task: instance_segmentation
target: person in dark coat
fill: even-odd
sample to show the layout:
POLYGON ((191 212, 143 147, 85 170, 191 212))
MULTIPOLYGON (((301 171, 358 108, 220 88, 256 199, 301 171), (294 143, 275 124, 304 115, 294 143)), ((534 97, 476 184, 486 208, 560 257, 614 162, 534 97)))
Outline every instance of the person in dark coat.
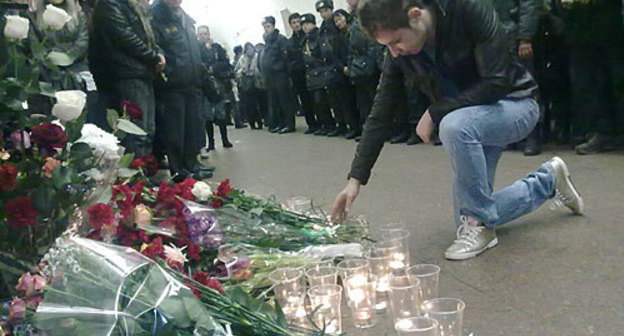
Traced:
POLYGON ((169 160, 169 168, 175 182, 188 177, 203 179, 212 176, 211 172, 199 163, 197 159, 201 146, 200 140, 203 135, 202 124, 203 93, 200 88, 202 68, 200 48, 195 30, 195 21, 180 8, 181 0, 157 0, 152 6, 152 20, 157 42, 169 61, 164 71, 165 76, 156 82, 159 109, 158 120, 160 141, 169 160))
POLYGON ((278 133, 283 134, 295 132, 295 114, 297 110, 297 106, 293 92, 293 87, 288 70, 289 54, 288 56, 289 44, 288 39, 284 36, 280 34, 279 30, 275 28, 275 18, 270 16, 265 18, 262 24, 265 32, 264 37, 265 45, 263 70, 269 94, 270 114, 269 126, 272 133, 278 133))
POLYGON ((300 111, 305 118, 308 128, 303 134, 312 134, 318 130, 318 123, 315 117, 313 107, 313 100, 306 86, 305 71, 305 64, 303 60, 303 56, 302 47, 305 36, 305 34, 301 27, 301 17, 299 13, 294 13, 289 16, 289 24, 293 32, 292 36, 289 40, 290 44, 289 55, 290 59, 289 64, 289 70, 293 83, 294 91, 299 99, 300 107, 300 111))
POLYGON ((334 74, 338 71, 333 66, 326 64, 325 59, 322 55, 319 29, 316 25, 316 20, 314 14, 309 13, 302 15, 301 20, 302 28, 305 34, 302 47, 303 58, 306 70, 306 87, 313 99, 314 114, 318 123, 318 128, 314 135, 327 135, 333 133, 336 128, 336 123, 331 114, 328 93, 328 74, 334 74))
MULTIPOLYGON (((228 58, 225 50, 222 46, 211 39, 209 27, 201 25, 198 29, 198 35, 200 46, 201 59, 205 70, 211 76, 215 77, 215 83, 218 87, 217 90, 221 96, 221 100, 214 102, 204 101, 204 123, 205 129, 208 139, 208 146, 205 147, 207 152, 215 149, 215 134, 214 125, 216 124, 219 128, 222 144, 224 148, 232 148, 233 144, 228 139, 227 123, 229 119, 227 115, 226 106, 226 99, 232 91, 231 78, 233 78, 233 70, 228 58)), ((205 146, 205 140, 201 144, 205 146)))
POLYGON ((128 151, 134 153, 138 156, 151 154, 156 129, 155 122, 155 107, 154 80, 157 74, 164 69, 166 62, 164 55, 157 45, 155 35, 149 20, 149 8, 146 2, 135 0, 101 0, 96 3, 92 13, 92 22, 89 34, 88 55, 89 67, 98 88, 100 103, 108 108, 121 110, 121 102, 124 100, 136 103, 140 106, 143 112, 143 117, 140 125, 148 135, 144 137, 128 137, 124 143, 128 151))
POLYGON ((358 12, 363 28, 380 43, 386 45, 392 57, 387 57, 371 114, 366 124, 352 164, 348 185, 337 196, 332 209, 332 219, 337 220, 343 218, 358 194, 361 184, 366 184, 386 138, 391 129, 393 108, 405 91, 405 78, 412 78, 419 90, 429 98, 430 104, 418 123, 416 132, 425 142, 429 142, 436 127, 452 165, 454 182, 454 210, 457 238, 445 252, 445 258, 452 260, 462 260, 474 257, 498 244, 495 228, 533 211, 552 197, 556 197, 576 215, 583 213, 583 201, 570 179, 569 170, 563 160, 555 156, 526 177, 494 193, 494 175, 505 145, 524 139, 532 130, 539 118, 539 107, 535 100, 537 85, 528 71, 514 59, 515 55, 508 47, 507 37, 493 8, 485 2, 477 0, 361 0, 358 12))
POLYGON ((359 121, 354 108, 354 94, 351 89, 344 71, 348 61, 348 45, 346 40, 335 25, 332 18, 333 14, 334 5, 332 0, 318 0, 315 5, 317 11, 323 20, 320 27, 319 34, 319 47, 321 56, 326 66, 325 72, 326 82, 325 86, 331 107, 334 113, 334 117, 338 126, 334 131, 329 133, 328 136, 342 136, 347 134, 348 130, 347 125, 351 126, 352 129, 358 127, 359 121))

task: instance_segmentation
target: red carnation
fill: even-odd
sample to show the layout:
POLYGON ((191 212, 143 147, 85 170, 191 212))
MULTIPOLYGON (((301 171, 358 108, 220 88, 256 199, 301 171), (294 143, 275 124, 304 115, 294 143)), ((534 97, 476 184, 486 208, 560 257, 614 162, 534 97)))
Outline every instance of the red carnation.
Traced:
POLYGON ((176 196, 175 190, 171 187, 169 185, 167 182, 162 182, 160 186, 159 187, 157 195, 157 201, 161 203, 163 203, 170 206, 175 206, 175 204, 177 200, 175 196, 176 196))
POLYGON ((134 159, 128 168, 138 169, 140 166, 143 170, 146 176, 153 176, 157 173, 158 169, 158 161, 154 155, 147 155, 134 159))
POLYGON ((112 207, 107 204, 98 203, 86 209, 89 215, 89 219, 90 223, 95 230, 99 230, 105 225, 113 225, 114 221, 114 215, 112 207))
POLYGON ((156 259, 154 258, 158 257, 164 258, 164 249, 163 244, 162 237, 157 237, 146 248, 141 251, 141 253, 151 259, 156 259))
POLYGON ((128 218, 132 215, 134 207, 134 198, 132 193, 132 189, 126 184, 122 184, 112 188, 113 198, 116 202, 117 206, 121 209, 121 214, 124 219, 128 218), (121 195, 119 194, 123 194, 123 198, 121 195))
POLYGON ((0 168, 0 191, 10 191, 14 189, 17 185, 17 180, 18 168, 5 162, 0 168))
POLYGON ((32 225, 36 223, 36 216, 39 214, 36 210, 31 200, 27 197, 23 196, 20 196, 16 198, 8 201, 5 206, 5 211, 9 225, 16 230, 22 227, 27 227, 32 225))
POLYGON ((122 108, 123 111, 133 120, 141 120, 143 116, 143 112, 140 106, 136 103, 125 100, 122 100, 121 104, 122 108))
MULTIPOLYGON (((195 281, 209 288, 211 288, 219 292, 219 293, 223 293, 223 290, 221 285, 218 280, 209 277, 209 275, 202 271, 198 270, 193 273, 193 274, 191 278, 195 281)), ((199 297, 199 293, 196 289, 192 288, 191 288, 197 297, 198 295, 199 297)))
POLYGON ((201 259, 200 252, 200 247, 190 242, 187 245, 187 254, 191 260, 199 260, 201 259))
POLYGON ((32 141, 38 145, 41 149, 45 149, 51 152, 53 148, 62 148, 67 142, 67 138, 65 133, 61 127, 50 122, 43 122, 42 124, 36 125, 31 128, 31 137, 32 141))
POLYGON ((176 184, 174 188, 176 195, 184 199, 194 201, 195 197, 192 192, 192 189, 197 181, 194 179, 190 178, 186 178, 185 180, 180 183, 176 184))
POLYGON ((228 197, 228 193, 233 190, 235 190, 229 184, 230 180, 226 179, 220 183, 217 189, 213 194, 214 195, 218 197, 212 199, 211 205, 215 208, 219 208, 223 206, 223 202, 222 199, 229 199, 228 197))

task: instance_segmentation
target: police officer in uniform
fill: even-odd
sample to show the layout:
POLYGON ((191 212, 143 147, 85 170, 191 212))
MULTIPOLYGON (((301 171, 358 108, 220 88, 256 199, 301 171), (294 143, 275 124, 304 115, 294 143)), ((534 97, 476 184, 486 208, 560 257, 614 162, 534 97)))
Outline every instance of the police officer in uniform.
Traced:
POLYGON ((270 115, 270 119, 269 124, 273 127, 270 131, 274 133, 278 133, 283 134, 295 132, 295 113, 297 109, 297 105, 292 90, 292 85, 287 65, 289 57, 288 53, 289 47, 289 43, 287 38, 280 34, 279 30, 275 28, 275 18, 271 16, 264 18, 262 23, 265 33, 264 35, 265 45, 263 70, 269 93, 270 115))
POLYGON ((347 123, 352 129, 359 128, 359 118, 356 117, 353 105, 353 93, 344 74, 344 67, 347 66, 348 58, 348 48, 347 43, 342 37, 339 31, 334 24, 332 17, 334 5, 332 0, 320 0, 316 2, 315 8, 323 20, 319 32, 320 52, 326 65, 324 72, 326 79, 326 88, 332 110, 338 126, 334 131, 328 134, 328 136, 337 136, 346 135, 347 131, 347 123))
POLYGON ((303 60, 302 45, 305 37, 305 33, 301 28, 301 17, 299 13, 294 13, 289 16, 289 24, 293 32, 292 36, 289 40, 290 44, 289 57, 290 55, 289 68, 290 74, 293 81, 294 90, 299 99, 301 109, 300 110, 305 118, 308 128, 303 134, 312 134, 318 130, 318 124, 314 114, 312 98, 306 86, 305 73, 305 64, 303 60))

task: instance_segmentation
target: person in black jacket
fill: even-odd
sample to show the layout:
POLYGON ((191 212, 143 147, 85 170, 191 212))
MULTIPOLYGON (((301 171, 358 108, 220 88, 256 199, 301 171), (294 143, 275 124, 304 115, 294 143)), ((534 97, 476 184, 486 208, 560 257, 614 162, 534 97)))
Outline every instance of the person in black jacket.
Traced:
POLYGON ((272 133, 278 133, 283 134, 295 132, 295 115, 297 108, 294 96, 292 90, 292 82, 289 75, 287 66, 289 58, 288 52, 289 48, 289 43, 287 38, 279 33, 275 26, 275 18, 271 16, 264 18, 262 24, 265 32, 264 36, 265 44, 263 70, 269 94, 270 114, 269 126, 272 133))
POLYGON ((293 82, 294 90, 299 99, 302 114, 305 118, 308 129, 303 134, 312 134, 318 130, 318 123, 315 117, 313 107, 313 100, 306 86, 305 71, 305 64, 303 58, 302 47, 305 36, 305 34, 301 27, 301 17, 299 13, 294 13, 289 16, 288 20, 293 33, 289 40, 290 44, 289 55, 290 59, 289 66, 289 71, 293 82))
POLYGON ((325 63, 328 67, 326 71, 326 87, 329 100, 336 121, 338 125, 335 131, 328 134, 328 136, 337 136, 346 135, 348 131, 347 126, 348 124, 352 130, 359 127, 359 119, 354 108, 355 97, 344 73, 344 69, 348 61, 348 44, 345 38, 335 25, 332 18, 334 5, 332 0, 318 0, 315 5, 317 11, 323 20, 319 33, 319 37, 321 53, 325 63))
POLYGON ((92 21, 89 37, 88 53, 89 67, 97 86, 101 104, 110 109, 121 110, 121 102, 124 100, 136 103, 142 108, 143 116, 140 125, 148 135, 144 137, 127 136, 124 140, 124 144, 128 151, 140 156, 152 153, 152 144, 156 130, 155 121, 155 108, 154 81, 156 74, 164 69, 166 63, 165 58, 157 46, 154 33, 148 17, 149 9, 145 2, 134 0, 101 0, 96 3, 92 13, 92 21))
POLYGON ((159 109, 158 120, 159 130, 158 135, 169 160, 169 167, 175 182, 188 177, 199 179, 211 177, 211 172, 201 165, 197 159, 201 146, 200 140, 203 135, 201 117, 203 102, 203 94, 200 89, 202 68, 200 52, 200 48, 195 31, 194 20, 180 8, 181 0, 157 0, 152 7, 152 23, 158 44, 169 61, 164 71, 166 77, 156 82, 159 109))
POLYGON ((518 62, 514 61, 505 34, 493 8, 485 2, 474 0, 362 0, 357 10, 364 29, 380 43, 386 45, 391 55, 385 63, 372 111, 367 122, 353 162, 347 186, 336 198, 332 211, 333 220, 342 219, 358 194, 361 184, 366 184, 391 126, 393 106, 404 91, 405 78, 413 78, 418 89, 428 97, 431 103, 419 122, 415 132, 428 143, 437 124, 445 150, 450 157, 454 173, 454 204, 457 238, 446 251, 445 258, 453 260, 461 260, 473 257, 498 244, 494 228, 533 211, 550 198, 555 196, 575 214, 583 213, 583 201, 569 178, 570 173, 562 159, 555 157, 525 178, 497 192, 493 192, 496 168, 505 145, 524 139, 532 130, 539 118, 539 108, 534 98, 537 91, 537 85, 526 69, 518 62))
POLYGON ((336 72, 335 68, 326 64, 325 59, 322 55, 319 30, 316 25, 316 20, 314 14, 308 13, 301 16, 302 29, 306 35, 302 43, 302 48, 303 58, 306 70, 306 87, 313 99, 314 114, 318 123, 318 128, 314 135, 327 135, 335 131, 336 123, 331 114, 329 100, 327 92, 328 77, 327 74, 336 72))
MULTIPOLYGON (((206 151, 215 150, 215 136, 214 123, 219 127, 223 148, 232 148, 233 144, 229 141, 228 137, 227 124, 230 119, 227 115, 227 111, 228 99, 233 88, 231 82, 233 75, 233 70, 228 58, 226 50, 218 43, 214 42, 211 37, 209 27, 205 26, 198 26, 198 35, 200 46, 200 53, 204 69, 210 76, 214 76, 216 85, 218 86, 217 90, 221 96, 219 101, 211 102, 204 100, 204 124, 208 140, 208 145, 206 151)), ((206 145, 205 140, 201 143, 202 147, 206 145)))

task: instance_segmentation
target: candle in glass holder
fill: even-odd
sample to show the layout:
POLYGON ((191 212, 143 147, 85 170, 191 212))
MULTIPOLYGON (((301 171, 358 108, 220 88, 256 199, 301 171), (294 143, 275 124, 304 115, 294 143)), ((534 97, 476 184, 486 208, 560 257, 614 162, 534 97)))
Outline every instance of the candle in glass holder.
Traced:
POLYGON ((344 280, 344 285, 348 304, 351 310, 355 327, 360 328, 367 328, 372 326, 376 323, 375 308, 376 292, 375 294, 376 284, 376 277, 373 275, 353 275, 344 280))
POLYGON ((412 317, 408 318, 402 319, 396 322, 394 326, 399 336, 438 336, 438 322, 434 319, 427 317, 412 317))

